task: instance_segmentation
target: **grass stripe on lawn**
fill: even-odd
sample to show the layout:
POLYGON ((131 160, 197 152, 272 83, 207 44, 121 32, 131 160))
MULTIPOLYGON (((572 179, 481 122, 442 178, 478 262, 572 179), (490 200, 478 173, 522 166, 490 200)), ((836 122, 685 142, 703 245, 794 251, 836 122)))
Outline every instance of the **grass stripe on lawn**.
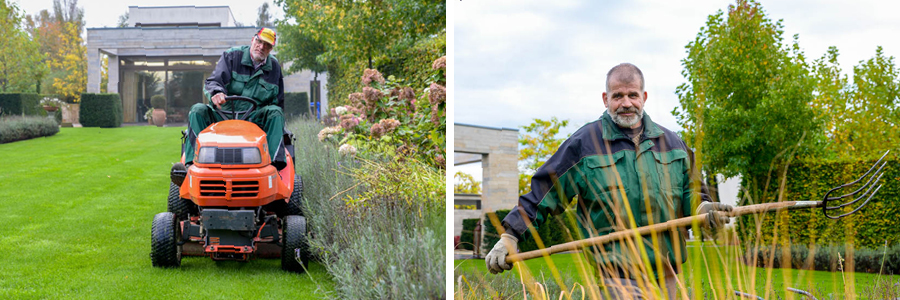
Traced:
POLYGON ((279 259, 260 259, 249 262, 215 262, 208 258, 184 257, 181 269, 161 269, 152 267, 149 259, 151 222, 155 213, 165 212, 171 164, 180 159, 180 131, 185 128, 127 127, 123 128, 62 128, 58 135, 0 145, 0 298, 156 298, 201 296, 215 298, 320 298, 333 288, 324 267, 313 262, 307 275, 282 272, 279 259))

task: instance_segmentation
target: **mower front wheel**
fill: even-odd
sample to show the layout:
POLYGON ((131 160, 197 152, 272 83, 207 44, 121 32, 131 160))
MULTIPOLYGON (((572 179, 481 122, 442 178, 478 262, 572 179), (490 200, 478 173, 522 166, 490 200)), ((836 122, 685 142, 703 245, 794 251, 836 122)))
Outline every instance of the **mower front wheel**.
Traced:
POLYGON ((304 273, 308 265, 310 255, 307 237, 307 225, 305 217, 294 215, 287 215, 283 221, 283 225, 281 265, 283 270, 298 273, 304 273))
POLYGON ((155 215, 152 226, 151 233, 151 262, 154 267, 176 267, 180 266, 181 260, 181 251, 182 247, 178 245, 179 235, 178 223, 173 213, 169 212, 164 212, 155 215))
POLYGON ((177 220, 187 220, 190 213, 196 215, 198 212, 198 206, 189 200, 181 198, 180 193, 180 187, 174 184, 175 183, 170 183, 170 189, 168 197, 168 203, 167 207, 169 212, 173 213, 176 217, 177 220))

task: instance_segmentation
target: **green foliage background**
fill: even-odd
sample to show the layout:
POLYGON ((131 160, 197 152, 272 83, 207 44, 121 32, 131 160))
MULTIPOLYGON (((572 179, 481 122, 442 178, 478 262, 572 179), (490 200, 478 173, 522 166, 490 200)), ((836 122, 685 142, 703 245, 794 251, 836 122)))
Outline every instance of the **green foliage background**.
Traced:
MULTIPOLYGON (((882 179, 883 186, 866 207, 854 214, 838 220, 831 220, 824 216, 821 209, 795 210, 788 213, 772 213, 757 215, 748 215, 739 218, 737 227, 745 245, 752 245, 759 238, 760 245, 811 245, 852 244, 858 247, 877 248, 900 243, 900 201, 896 201, 900 196, 900 162, 895 155, 889 155, 882 179), (759 234, 755 231, 759 223, 759 234)), ((788 168, 783 197, 783 201, 806 200, 822 200, 826 192, 832 188, 857 179, 872 166, 878 157, 863 161, 849 160, 824 161, 806 160, 795 162, 788 168)), ((855 185, 832 193, 829 197, 839 196, 857 190, 861 185, 855 185)), ((770 180, 768 188, 770 192, 779 190, 780 180, 770 180)), ((843 202, 829 202, 829 206, 843 202)))
POLYGON ((310 113, 308 93, 304 92, 300 93, 285 93, 284 114, 285 118, 291 118, 298 117, 302 115, 310 113))

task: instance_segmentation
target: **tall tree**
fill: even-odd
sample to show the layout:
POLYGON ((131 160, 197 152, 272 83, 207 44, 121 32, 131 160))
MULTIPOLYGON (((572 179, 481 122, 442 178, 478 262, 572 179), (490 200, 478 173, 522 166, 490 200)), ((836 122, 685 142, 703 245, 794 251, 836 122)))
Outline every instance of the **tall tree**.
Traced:
POLYGON ((258 9, 258 18, 256 22, 256 27, 270 27, 268 28, 274 27, 274 21, 270 12, 269 11, 269 6, 268 2, 264 2, 258 9))
POLYGON ((828 152, 838 157, 847 157, 852 156, 852 147, 847 125, 851 123, 853 118, 848 106, 851 95, 851 86, 847 76, 843 74, 838 61, 839 53, 837 47, 831 46, 823 56, 815 61, 811 67, 816 84, 812 105, 815 109, 818 118, 822 123, 823 129, 815 140, 824 141, 824 146, 828 152))
POLYGON ((857 155, 879 155, 887 149, 896 148, 900 141, 900 89, 899 72, 892 56, 885 57, 882 47, 878 46, 874 57, 865 61, 861 61, 854 69, 852 96, 848 105, 852 111, 852 121, 845 124, 850 135, 850 143, 857 155))
POLYGON ((309 1, 305 0, 276 0, 285 10, 287 16, 295 18, 300 32, 316 40, 325 46, 325 51, 320 55, 319 62, 337 61, 345 63, 365 60, 369 68, 373 68, 373 58, 396 51, 395 47, 402 44, 407 45, 419 37, 434 34, 444 29, 446 25, 444 1, 434 0, 347 1, 341 0, 309 1))
POLYGON ((43 54, 39 49, 39 45, 27 32, 21 25, 23 18, 16 5, 5 0, 0 0, 0 49, 0 92, 37 92, 36 85, 46 71, 44 67, 40 62, 43 58, 43 54))
POLYGON ((531 124, 521 127, 526 131, 519 136, 519 167, 520 171, 519 176, 519 194, 521 195, 526 193, 530 190, 531 178, 538 168, 540 168, 556 151, 565 139, 557 137, 561 128, 568 126, 569 120, 560 120, 556 117, 553 117, 549 120, 543 120, 535 118, 531 124))
POLYGON ((60 95, 69 101, 75 102, 79 102, 81 94, 86 90, 86 48, 83 43, 77 24, 70 22, 64 24, 64 29, 62 37, 62 43, 63 47, 59 49, 58 54, 62 59, 50 63, 51 68, 65 71, 64 76, 55 77, 52 85, 56 93, 60 95))
POLYGON ((44 93, 60 94, 68 101, 78 101, 82 92, 86 90, 86 48, 81 37, 84 27, 84 10, 77 6, 77 0, 54 0, 53 11, 43 10, 34 16, 26 18, 26 27, 40 44, 40 53, 47 53, 42 63, 50 69, 41 81, 41 87, 49 87, 44 93))
POLYGON ((129 23, 128 24, 129 18, 129 13, 127 10, 125 13, 119 16, 117 24, 117 27, 124 28, 124 27, 128 27, 129 23))
MULTIPOLYGON (((727 14, 720 11, 710 16, 694 40, 687 45, 687 57, 682 60, 684 68, 682 72, 687 81, 676 90, 681 106, 672 111, 680 125, 684 128, 683 135, 691 147, 695 148, 697 162, 715 173, 720 173, 729 177, 741 174, 743 187, 751 192, 754 201, 764 201, 761 191, 773 161, 787 156, 786 149, 801 142, 801 138, 820 129, 815 110, 812 106, 815 81, 810 76, 796 37, 792 45, 785 45, 782 39, 783 27, 780 21, 774 22, 768 19, 760 4, 753 1, 738 0, 735 5, 730 5, 727 14)), ((797 155, 802 155, 813 143, 805 142, 797 155)))
POLYGON ((481 194, 481 181, 476 181, 472 175, 459 171, 457 171, 454 175, 455 182, 454 187, 454 193, 465 194, 481 194))

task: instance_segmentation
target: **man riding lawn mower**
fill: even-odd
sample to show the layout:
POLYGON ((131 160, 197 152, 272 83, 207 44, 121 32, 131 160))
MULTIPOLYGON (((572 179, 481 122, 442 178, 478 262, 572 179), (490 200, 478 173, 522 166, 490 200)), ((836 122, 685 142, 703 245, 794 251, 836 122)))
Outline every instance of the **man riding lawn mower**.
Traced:
MULTIPOLYGON (((229 260, 246 261, 254 257, 262 248, 274 246, 281 248, 282 269, 289 271, 304 272, 308 259, 306 220, 300 213, 302 185, 300 176, 295 174, 293 160, 294 154, 292 134, 286 130, 284 150, 287 164, 279 171, 271 163, 265 133, 256 125, 246 120, 256 108, 254 99, 234 96, 226 100, 251 102, 251 109, 239 112, 229 111, 235 119, 212 124, 198 135, 196 158, 183 174, 174 171, 168 199, 168 211, 155 216, 152 227, 151 252, 152 265, 160 267, 179 267, 182 254, 208 256, 215 260, 229 260), (192 246, 197 250, 183 252, 185 246, 192 246), (184 181, 177 185, 179 179, 184 181)), ((182 161, 184 165, 186 155, 182 153, 182 161)))
POLYGON ((210 104, 196 104, 191 108, 189 129, 184 132, 181 161, 173 166, 167 213, 157 214, 153 222, 151 259, 154 266, 179 266, 182 254, 208 256, 215 260, 231 260, 246 261, 255 256, 265 256, 269 252, 280 253, 283 270, 303 272, 308 259, 306 224, 300 208, 302 183, 294 168, 293 135, 283 127, 284 90, 282 69, 279 63, 270 53, 276 43, 276 33, 270 28, 261 28, 252 38, 250 45, 228 49, 223 53, 210 77, 206 79, 204 92, 210 98, 210 104))

